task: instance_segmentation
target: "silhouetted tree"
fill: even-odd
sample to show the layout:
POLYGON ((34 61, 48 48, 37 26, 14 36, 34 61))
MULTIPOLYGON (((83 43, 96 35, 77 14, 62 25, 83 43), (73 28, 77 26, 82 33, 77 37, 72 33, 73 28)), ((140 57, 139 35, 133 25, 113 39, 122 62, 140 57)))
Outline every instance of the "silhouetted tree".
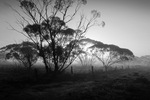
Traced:
POLYGON ((93 65, 96 61, 96 60, 95 56, 94 56, 87 52, 82 52, 84 53, 81 53, 78 57, 77 61, 81 63, 81 65, 85 67, 89 67, 93 66, 93 65))
MULTIPOLYGON (((88 2, 85 0, 36 0, 38 1, 30 0, 19 0, 20 6, 20 7, 22 11, 21 13, 13 8, 14 7, 10 6, 21 18, 23 20, 18 22, 21 24, 25 33, 20 32, 24 35, 36 45, 39 52, 39 56, 41 56, 45 65, 46 70, 47 74, 50 67, 50 70, 56 73, 61 72, 62 72, 72 64, 73 62, 81 52, 81 49, 79 45, 79 40, 84 38, 84 36, 87 30, 91 27, 95 25, 104 25, 104 22, 100 23, 97 23, 99 22, 95 20, 100 17, 100 13, 98 11, 94 10, 91 11, 92 17, 88 20, 85 15, 81 14, 77 27, 74 29, 68 27, 68 23, 70 23, 74 18, 77 14, 81 6, 86 4, 88 2)), ((17 30, 13 28, 12 26, 13 30, 17 30)))
POLYGON ((6 52, 6 54, 5 58, 8 59, 13 59, 17 61, 22 64, 30 70, 32 69, 30 68, 34 65, 32 64, 35 64, 38 59, 39 55, 38 57, 38 53, 37 49, 36 49, 34 44, 30 42, 23 42, 20 44, 11 44, 1 48, 2 51, 5 52, 6 52))
POLYGON ((88 47, 88 51, 92 53, 92 55, 94 55, 103 65, 106 71, 109 69, 107 68, 111 66, 111 65, 125 61, 132 60, 132 59, 134 56, 134 54, 129 49, 121 48, 115 45, 111 45, 105 44, 101 42, 89 39, 84 39, 81 41, 92 44, 88 47))
POLYGON ((91 66, 89 67, 93 66, 93 65, 96 61, 96 57, 91 54, 91 51, 90 53, 88 48, 94 44, 98 42, 97 41, 87 38, 82 39, 80 41, 80 45, 82 49, 83 47, 82 52, 78 57, 77 62, 81 63, 82 66, 91 66))
POLYGON ((127 61, 133 59, 131 58, 135 56, 133 54, 130 50, 126 49, 120 48, 117 46, 113 45, 101 44, 97 43, 97 44, 90 47, 92 50, 93 51, 91 51, 94 56, 100 61, 102 62, 103 66, 104 66, 106 71, 109 69, 107 68, 116 63, 124 62, 122 61, 127 61))

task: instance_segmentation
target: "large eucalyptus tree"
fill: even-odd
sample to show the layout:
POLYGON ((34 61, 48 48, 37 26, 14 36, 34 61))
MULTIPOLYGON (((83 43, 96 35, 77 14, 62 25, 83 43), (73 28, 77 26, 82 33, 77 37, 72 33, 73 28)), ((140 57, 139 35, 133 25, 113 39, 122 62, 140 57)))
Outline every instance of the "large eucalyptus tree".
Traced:
MULTIPOLYGON (((21 20, 18 21, 20 25, 21 25, 24 32, 19 32, 24 35, 37 46, 37 49, 39 53, 39 56, 41 56, 45 65, 46 70, 47 74, 49 70, 55 73, 62 72, 71 65, 76 58, 80 53, 82 48, 80 48, 79 44, 79 40, 84 38, 85 34, 89 28, 95 25, 104 25, 103 21, 100 22, 96 21, 100 17, 100 13, 98 11, 94 10, 91 11, 91 17, 89 18, 83 14, 78 14, 80 7, 88 2, 85 0, 18 0, 19 4, 20 10, 16 9, 9 5, 19 16, 21 20), (73 21, 76 23, 76 27, 74 29, 69 27, 69 23, 73 21), (78 17, 78 21, 74 21, 74 17, 78 17)), ((12 26, 13 30, 18 30, 16 29, 12 26)))

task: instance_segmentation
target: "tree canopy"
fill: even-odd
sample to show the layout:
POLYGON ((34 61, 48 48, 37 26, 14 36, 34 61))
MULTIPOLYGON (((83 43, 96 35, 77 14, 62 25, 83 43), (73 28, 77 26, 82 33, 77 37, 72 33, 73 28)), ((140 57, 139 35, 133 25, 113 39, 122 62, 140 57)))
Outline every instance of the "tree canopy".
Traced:
POLYGON ((4 53, 5 50, 6 54, 5 59, 12 59, 16 60, 20 63, 22 63, 25 67, 30 68, 31 68, 32 65, 35 64, 38 59, 39 55, 38 57, 38 53, 37 49, 36 49, 34 44, 30 42, 26 41, 27 42, 23 42, 19 44, 11 44, 1 48, 1 49, 4 53))
POLYGON ((105 68, 106 71, 108 67, 114 64, 119 63, 125 61, 127 61, 132 60, 132 59, 134 56, 133 52, 128 49, 124 48, 119 48, 121 47, 111 44, 105 44, 99 41, 97 41, 90 39, 83 39, 82 42, 84 42, 88 44, 91 43, 89 44, 93 44, 87 48, 89 52, 93 54, 91 55, 93 55, 102 63, 105 68))

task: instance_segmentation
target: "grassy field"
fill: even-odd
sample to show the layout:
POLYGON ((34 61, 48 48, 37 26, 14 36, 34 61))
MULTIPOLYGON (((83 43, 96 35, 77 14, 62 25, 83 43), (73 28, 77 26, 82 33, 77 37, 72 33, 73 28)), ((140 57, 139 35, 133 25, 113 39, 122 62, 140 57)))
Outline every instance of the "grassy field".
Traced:
POLYGON ((90 68, 80 67, 74 67, 74 74, 70 74, 70 69, 67 70, 67 72, 60 75, 54 78, 50 75, 45 75, 43 67, 35 66, 31 72, 30 74, 27 70, 28 69, 18 66, 11 65, 5 64, 1 64, 0 71, 0 100, 150 100, 150 68, 148 67, 142 67, 127 69, 129 68, 123 69, 111 70, 107 72, 105 72, 98 68, 95 68, 93 73, 92 73, 90 68), (35 70, 36 67, 36 72, 35 70))

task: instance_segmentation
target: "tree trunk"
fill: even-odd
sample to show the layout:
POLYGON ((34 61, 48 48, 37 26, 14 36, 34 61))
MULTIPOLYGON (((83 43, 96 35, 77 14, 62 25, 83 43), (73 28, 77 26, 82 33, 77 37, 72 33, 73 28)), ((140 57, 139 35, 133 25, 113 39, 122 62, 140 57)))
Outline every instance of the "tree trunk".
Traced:
POLYGON ((39 51, 39 55, 42 57, 44 65, 45 65, 46 74, 48 74, 49 71, 48 66, 44 52, 42 45, 41 43, 40 48, 37 44, 37 47, 39 51))
POLYGON ((73 75, 74 74, 72 65, 71 67, 71 75, 73 75))
POLYGON ((47 63, 45 56, 41 57, 43 58, 43 60, 45 67, 46 73, 47 75, 49 71, 47 63))
POLYGON ((105 65, 104 67, 106 72, 108 71, 108 66, 105 65))
POLYGON ((55 73, 56 75, 60 73, 61 73, 61 69, 60 71, 57 63, 55 63, 54 75, 55 73))
POLYGON ((48 74, 49 70, 48 72, 48 67, 47 63, 46 58, 42 50, 41 49, 40 53, 43 60, 43 62, 45 66, 46 74, 48 74))
POLYGON ((55 46, 56 46, 54 38, 53 38, 51 34, 52 45, 52 49, 53 53, 52 52, 53 56, 54 64, 55 65, 54 70, 54 74, 57 74, 59 72, 59 68, 56 55, 56 50, 55 46))
POLYGON ((27 67, 29 72, 30 75, 31 73, 31 68, 32 64, 29 56, 27 59, 28 63, 27 67))
POLYGON ((32 67, 31 61, 29 61, 29 69, 31 72, 31 65, 32 67))
POLYGON ((94 68, 95 67, 91 66, 92 75, 94 75, 94 68))

